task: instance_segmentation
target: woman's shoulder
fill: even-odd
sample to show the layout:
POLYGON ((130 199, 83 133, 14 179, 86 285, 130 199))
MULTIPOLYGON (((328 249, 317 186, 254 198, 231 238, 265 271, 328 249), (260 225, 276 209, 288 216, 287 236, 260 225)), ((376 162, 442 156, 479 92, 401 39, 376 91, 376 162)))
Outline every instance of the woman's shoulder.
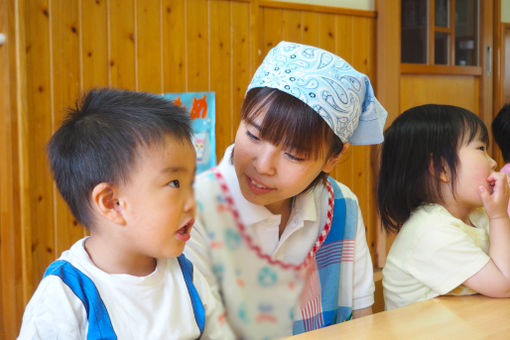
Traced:
MULTIPOLYGON (((335 196, 338 196, 338 194, 342 195, 345 198, 352 199, 356 201, 358 201, 356 194, 346 185, 331 177, 329 177, 330 184, 331 183, 334 187, 335 183, 339 191, 335 191, 335 196)), ((325 191, 325 187, 324 185, 324 189, 325 191)))

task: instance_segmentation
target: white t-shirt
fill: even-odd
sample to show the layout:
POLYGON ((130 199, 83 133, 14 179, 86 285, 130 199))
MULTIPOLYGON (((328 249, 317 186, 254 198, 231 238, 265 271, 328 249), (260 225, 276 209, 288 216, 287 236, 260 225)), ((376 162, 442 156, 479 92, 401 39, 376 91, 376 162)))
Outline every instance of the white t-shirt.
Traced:
MULTIPOLYGON (((139 277, 126 274, 109 274, 94 266, 84 248, 84 238, 75 243, 70 249, 62 253, 60 259, 68 261, 93 281, 108 312, 114 331, 119 339, 195 339, 201 334, 196 322, 191 302, 181 269, 176 258, 160 259, 154 272, 144 277, 139 277)), ((19 339, 86 339, 88 324, 86 311, 83 304, 63 281, 55 275, 48 275, 42 280, 25 309, 19 339)), ((232 339, 233 335, 225 320, 222 304, 212 293, 200 272, 194 268, 193 273, 193 282, 204 306, 206 316, 204 334, 204 339, 232 339)))
MULTIPOLYGON (((279 233, 280 215, 274 215, 264 206, 255 205, 246 200, 241 193, 235 170, 230 160, 232 145, 226 151, 222 161, 218 164, 218 169, 226 183, 245 229, 256 245, 260 247, 262 253, 270 255, 272 259, 287 263, 296 264, 303 262, 324 227, 328 208, 328 190, 323 186, 319 185, 312 190, 298 196, 295 200, 289 221, 280 238, 279 233)), ((195 183, 195 189, 199 208, 195 226, 192 231, 192 239, 186 244, 185 254, 204 275, 216 292, 219 288, 214 269, 218 275, 218 268, 213 268, 209 248, 217 246, 210 242, 210 233, 218 232, 222 226, 229 222, 220 220, 219 214, 213 214, 203 215, 206 206, 216 204, 215 200, 220 193, 201 191, 201 183, 212 173, 205 173, 198 176, 195 183)), ((357 230, 354 242, 353 281, 352 304, 354 310, 369 307, 374 303, 374 288, 372 263, 365 236, 365 229, 361 213, 358 206, 357 230)), ((338 183, 344 196, 357 202, 357 198, 345 185, 338 183)), ((231 290, 221 292, 231 301, 236 299, 231 290)), ((227 305, 227 315, 236 315, 240 312, 235 308, 231 308, 227 305)), ((275 296, 273 300, 282 305, 285 299, 281 296, 275 296)), ((252 303, 257 304, 257 298, 254 293, 252 303)), ((230 302, 230 306, 238 305, 230 302)), ((254 282, 245 284, 251 286, 254 282)), ((287 309, 291 309, 292 303, 287 309)))
POLYGON ((482 269, 490 259, 488 255, 489 241, 489 223, 488 218, 483 209, 477 209, 470 214, 470 220, 476 228, 468 225, 453 216, 443 207, 437 204, 425 204, 415 210, 404 224, 396 237, 389 252, 383 272, 383 282, 385 305, 387 310, 447 294, 458 295, 474 294, 474 292, 461 284, 482 269))

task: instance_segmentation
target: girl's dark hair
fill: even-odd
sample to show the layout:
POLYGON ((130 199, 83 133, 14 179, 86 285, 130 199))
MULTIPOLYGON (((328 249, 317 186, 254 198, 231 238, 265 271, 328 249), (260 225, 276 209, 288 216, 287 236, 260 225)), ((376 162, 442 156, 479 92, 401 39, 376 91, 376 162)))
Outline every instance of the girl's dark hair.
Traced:
MULTIPOLYGON (((265 113, 264 119, 260 125, 260 137, 276 145, 282 145, 302 155, 306 158, 313 157, 317 159, 325 151, 327 158, 338 155, 343 150, 343 144, 340 139, 320 116, 309 106, 295 97, 277 89, 265 87, 261 87, 248 90, 241 109, 241 119, 252 125, 259 115, 265 113), (323 145, 329 145, 329 149, 324 151, 323 145)), ((317 178, 309 185, 305 191, 313 187, 321 181, 327 179, 328 174, 321 172, 317 178)))
POLYGON ((137 158, 140 146, 150 146, 160 144, 168 134, 179 141, 191 143, 191 125, 189 116, 184 110, 159 96, 146 93, 104 88, 90 91, 84 95, 74 108, 69 109, 68 114, 60 127, 50 139, 47 150, 50 166, 58 189, 70 208, 75 218, 87 227, 91 227, 93 220, 90 208, 90 196, 94 187, 101 182, 113 184, 125 183, 128 179, 137 158))
POLYGON ((491 125, 493 136, 502 153, 503 158, 506 163, 510 162, 510 104, 506 104, 498 113, 491 125))
POLYGON ((461 146, 467 144, 477 138, 488 145, 489 141, 487 128, 479 117, 467 110, 456 106, 431 104, 414 107, 399 115, 386 131, 381 153, 381 164, 378 181, 377 201, 383 227, 388 231, 398 231, 414 209, 424 203, 442 201, 439 176, 446 168, 451 178, 452 192, 455 192, 455 183, 458 160, 457 152, 461 146))

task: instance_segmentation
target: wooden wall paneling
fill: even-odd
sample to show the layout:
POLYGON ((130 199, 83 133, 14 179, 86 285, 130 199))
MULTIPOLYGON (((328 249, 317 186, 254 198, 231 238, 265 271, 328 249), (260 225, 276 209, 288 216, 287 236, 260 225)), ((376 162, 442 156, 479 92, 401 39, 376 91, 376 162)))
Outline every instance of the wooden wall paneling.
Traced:
POLYGON ((149 92, 160 95, 163 91, 162 55, 161 12, 161 0, 145 0, 143 1, 136 1, 136 38, 135 42, 137 65, 137 83, 136 90, 141 91, 149 92))
MULTIPOLYGON (((264 59, 270 49, 278 44, 283 38, 283 31, 282 27, 283 19, 283 9, 265 8, 262 7, 260 10, 260 20, 259 27, 262 27, 261 39, 260 42, 261 44, 259 48, 261 57, 260 62, 264 59)), ((260 63, 255 66, 258 67, 260 63)))
MULTIPOLYGON (((348 62, 352 64, 353 52, 353 47, 354 43, 352 17, 344 15, 337 15, 335 19, 335 41, 336 49, 334 52, 348 62)), ((332 175, 350 188, 352 187, 354 181, 353 170, 353 148, 351 147, 343 155, 339 163, 334 170, 332 175)))
POLYGON ((25 33, 17 30, 15 19, 15 10, 13 1, 0 0, 0 32, 6 34, 6 42, 0 46, 0 66, 4 71, 0 73, 0 126, 0 260, 0 339, 14 339, 17 335, 21 320, 20 316, 24 306, 24 302, 22 297, 21 236, 19 196, 19 179, 17 115, 18 109, 16 102, 18 90, 21 85, 17 78, 20 72, 16 68, 16 53, 20 38, 25 33))
POLYGON ((186 48, 185 13, 184 0, 163 0, 162 5, 162 37, 163 79, 163 92, 182 92, 187 89, 186 68, 186 48))
POLYGON ((135 30, 135 12, 133 0, 108 0, 108 30, 109 34, 108 38, 109 44, 109 85, 115 87, 134 90, 136 89, 136 76, 137 64, 135 46, 136 33, 135 30))
POLYGON ((336 34, 337 36, 336 28, 336 24, 335 15, 326 13, 319 14, 319 39, 318 46, 335 54, 336 54, 336 34))
POLYGON ((319 13, 315 12, 306 11, 302 11, 301 17, 302 23, 302 43, 315 46, 319 46, 319 13))
MULTIPOLYGON (((230 144, 234 141, 235 136, 240 120, 240 112, 245 93, 256 67, 255 62, 256 58, 252 58, 258 47, 256 37, 249 33, 254 23, 250 22, 255 18, 252 15, 251 3, 232 2, 232 59, 233 64, 232 67, 232 86, 233 90, 232 105, 232 109, 228 116, 230 123, 230 144)), ((220 150, 217 145, 218 160, 221 159, 224 150, 220 150)))
POLYGON ((81 91, 108 86, 108 35, 107 0, 99 0, 95 1, 81 1, 80 21, 81 59, 81 91))
POLYGON ((477 114, 479 109, 479 81, 477 77, 469 76, 450 76, 446 75, 442 76, 434 75, 402 75, 400 82, 400 104, 401 112, 415 106, 429 103, 446 104, 459 106, 472 111, 477 114))
MULTIPOLYGON (((369 218, 373 213, 372 178, 370 163, 371 146, 352 145, 352 175, 353 181, 350 187, 357 196, 359 200, 360 207, 367 230, 367 241, 370 246, 372 242, 371 233, 373 226, 370 224, 373 218, 369 218)), ((353 57, 351 65, 360 72, 367 74, 369 58, 368 54, 369 50, 368 46, 370 42, 369 37, 370 34, 368 22, 372 19, 361 17, 353 17, 352 22, 352 31, 355 38, 353 41, 353 57)), ((373 252, 370 253, 373 257, 373 252)))
POLYGON ((187 72, 188 86, 187 91, 193 92, 198 91, 208 91, 210 88, 210 74, 209 27, 209 2, 206 0, 185 1, 186 7, 185 15, 186 17, 186 28, 187 44, 186 48, 187 64, 187 72))
POLYGON ((209 2, 209 24, 210 46, 211 53, 210 58, 210 66, 211 90, 215 92, 216 110, 216 148, 217 160, 220 161, 226 147, 231 144, 232 140, 231 131, 232 130, 230 117, 232 112, 232 97, 233 93, 232 82, 233 78, 232 69, 233 59, 232 59, 231 22, 232 17, 231 2, 218 0, 209 2))
POLYGON ((336 54, 338 55, 351 64, 352 64, 353 52, 353 42, 355 38, 353 32, 353 18, 349 16, 343 15, 337 15, 336 18, 336 54))
MULTIPOLYGON (((375 93, 378 99, 388 112, 388 116, 386 120, 386 128, 391 123, 400 112, 400 66, 401 55, 400 46, 401 41, 400 34, 401 1, 376 1, 377 20, 376 21, 376 51, 375 55, 376 63, 376 80, 375 93)), ((375 228, 374 266, 377 268, 383 268, 386 260, 386 256, 395 234, 386 234, 378 225, 375 228)), ((373 161, 377 162, 377 168, 379 163, 377 157, 379 156, 374 154, 373 161)), ((379 219, 376 223, 380 224, 379 219)))
POLYGON ((24 17, 26 33, 26 39, 25 46, 20 46, 20 54, 24 53, 26 64, 26 92, 19 95, 26 98, 27 107, 19 112, 20 129, 20 181, 23 263, 24 303, 28 302, 47 265, 54 259, 55 233, 53 190, 53 185, 49 169, 44 145, 51 134, 52 128, 51 70, 50 59, 50 11, 47 0, 26 1, 26 8, 17 15, 24 17))
MULTIPOLYGON (((47 112, 46 119, 52 119, 52 130, 45 132, 50 134, 44 137, 38 142, 44 146, 48 141, 50 136, 60 125, 66 113, 64 109, 73 105, 80 92, 80 62, 79 11, 78 2, 63 0, 51 0, 50 17, 51 26, 50 36, 51 42, 52 112, 47 112)), ((84 228, 76 222, 67 205, 58 192, 55 185, 53 185, 53 201, 55 213, 55 245, 46 249, 47 253, 51 251, 54 257, 58 257, 62 251, 66 250, 78 239, 84 236, 84 228)))
POLYGON ((302 12, 295 10, 283 10, 282 13, 283 16, 282 29, 283 32, 282 39, 283 40, 291 42, 302 42, 302 30, 303 32, 302 25, 303 25, 302 20, 302 12))

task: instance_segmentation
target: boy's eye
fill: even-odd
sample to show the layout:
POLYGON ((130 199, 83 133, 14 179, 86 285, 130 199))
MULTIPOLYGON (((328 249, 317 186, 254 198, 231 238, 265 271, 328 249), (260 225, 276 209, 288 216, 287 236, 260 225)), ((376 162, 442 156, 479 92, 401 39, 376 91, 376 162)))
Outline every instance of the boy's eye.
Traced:
POLYGON ((173 188, 180 188, 180 184, 179 180, 173 180, 169 182, 168 185, 169 186, 173 188))

